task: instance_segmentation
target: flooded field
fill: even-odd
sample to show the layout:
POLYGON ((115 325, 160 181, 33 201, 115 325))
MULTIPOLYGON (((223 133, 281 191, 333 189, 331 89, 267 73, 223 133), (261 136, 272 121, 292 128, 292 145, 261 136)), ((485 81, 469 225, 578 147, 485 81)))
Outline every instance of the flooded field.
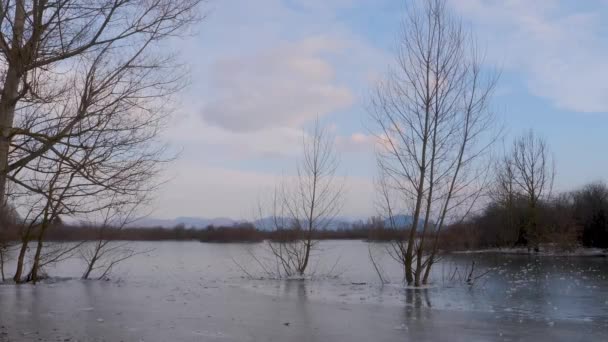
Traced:
POLYGON ((135 257, 116 267, 109 281, 82 281, 78 279, 84 270, 81 260, 72 259, 46 270, 52 278, 40 284, 18 286, 7 284, 0 286, 0 341, 285 341, 392 341, 396 340, 507 341, 528 340, 599 341, 608 339, 608 259, 592 257, 543 257, 491 254, 448 255, 434 268, 433 285, 426 289, 404 289, 398 265, 387 254, 383 245, 372 245, 372 254, 390 283, 382 285, 369 259, 368 244, 360 241, 329 241, 320 243, 312 261, 311 280, 271 280, 259 264, 272 265, 263 244, 206 244, 195 242, 166 242, 134 243, 137 249, 150 251, 135 257), (458 279, 475 261, 475 274, 488 273, 469 286, 458 279))

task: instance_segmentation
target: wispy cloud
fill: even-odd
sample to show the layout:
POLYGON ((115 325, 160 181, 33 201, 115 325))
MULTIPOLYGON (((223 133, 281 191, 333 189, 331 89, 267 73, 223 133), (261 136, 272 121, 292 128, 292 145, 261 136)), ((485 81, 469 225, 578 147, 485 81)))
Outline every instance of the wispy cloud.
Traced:
POLYGON ((341 152, 350 152, 362 154, 369 154, 373 153, 375 144, 378 142, 378 139, 374 136, 359 132, 355 132, 348 136, 336 136, 336 148, 341 152))
POLYGON ((214 65, 209 88, 215 90, 206 94, 212 98, 203 108, 202 113, 205 120, 230 131, 255 131, 270 127, 297 127, 317 116, 323 116, 334 111, 347 108, 353 103, 353 95, 349 88, 336 82, 334 67, 322 56, 342 48, 341 41, 319 37, 315 37, 292 43, 288 43, 251 55, 245 53, 220 59, 214 65))

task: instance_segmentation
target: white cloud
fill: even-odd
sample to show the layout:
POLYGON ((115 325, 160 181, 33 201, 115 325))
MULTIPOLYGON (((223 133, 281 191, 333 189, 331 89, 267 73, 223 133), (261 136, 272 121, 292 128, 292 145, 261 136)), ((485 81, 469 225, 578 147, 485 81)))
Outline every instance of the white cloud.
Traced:
POLYGON ((608 40, 605 39, 607 31, 600 13, 608 11, 608 3, 592 2, 597 7, 595 11, 575 9, 573 2, 568 9, 567 3, 554 0, 543 0, 535 1, 513 0, 500 1, 490 0, 452 0, 452 5, 457 12, 472 22, 474 31, 481 40, 482 46, 487 43, 488 61, 509 70, 520 71, 526 75, 528 88, 533 94, 549 99, 556 107, 567 110, 582 112, 608 112, 608 84, 605 80, 608 76, 608 40))
POLYGON ((358 132, 355 132, 348 136, 340 136, 336 137, 336 147, 338 151, 345 152, 352 152, 362 154, 371 154, 377 141, 376 137, 374 136, 358 132))
MULTIPOLYGON (((339 12, 361 0, 322 1, 318 0, 221 0, 213 3, 208 18, 202 22, 195 36, 173 42, 172 48, 179 52, 180 57, 190 68, 191 86, 180 94, 178 112, 165 136, 174 148, 182 151, 180 159, 171 165, 166 177, 170 179, 160 192, 153 216, 169 218, 177 216, 250 217, 260 195, 278 181, 282 172, 293 168, 301 150, 303 128, 316 116, 323 116, 323 122, 344 129, 344 123, 333 120, 339 115, 342 121, 350 109, 358 110, 357 97, 368 85, 370 75, 385 67, 386 55, 355 35, 349 27, 338 20, 339 12)), ((366 179, 350 177, 347 182, 349 190, 344 208, 344 215, 363 215, 374 208, 369 202, 372 187, 366 179)), ((352 147, 363 145, 348 135, 346 149, 354 152, 345 157, 361 158, 360 152, 352 147)), ((349 174, 345 165, 339 174, 349 174)), ((349 134, 342 131, 338 133, 334 127, 333 134, 349 134)))
POLYGON ((270 127, 297 127, 317 116, 322 116, 337 110, 346 108, 353 103, 353 96, 349 88, 336 83, 334 67, 321 56, 340 48, 341 41, 322 38, 310 38, 294 43, 287 43, 253 55, 242 54, 237 57, 227 57, 216 62, 213 67, 212 81, 209 88, 214 89, 213 99, 204 106, 203 115, 206 121, 232 131, 254 131, 270 127))
POLYGON ((229 159, 241 159, 246 158, 251 159, 269 157, 293 156, 298 152, 301 144, 303 131, 299 128, 283 127, 269 127, 254 131, 231 131, 220 127, 207 124, 197 114, 184 114, 179 122, 175 123, 166 133, 167 139, 171 141, 173 145, 180 146, 185 149, 201 151, 200 158, 209 159, 201 150, 205 148, 210 149, 212 154, 220 154, 229 159))

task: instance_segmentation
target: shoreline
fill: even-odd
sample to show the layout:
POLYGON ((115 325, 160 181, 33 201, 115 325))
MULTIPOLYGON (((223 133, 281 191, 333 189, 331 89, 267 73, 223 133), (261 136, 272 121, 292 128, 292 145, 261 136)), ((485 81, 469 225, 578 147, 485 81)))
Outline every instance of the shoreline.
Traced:
POLYGON ((571 251, 562 251, 555 249, 548 249, 536 251, 523 247, 521 248, 494 248, 471 250, 452 251, 447 253, 454 254, 492 254, 523 255, 545 257, 608 257, 608 249, 590 248, 579 247, 571 251))

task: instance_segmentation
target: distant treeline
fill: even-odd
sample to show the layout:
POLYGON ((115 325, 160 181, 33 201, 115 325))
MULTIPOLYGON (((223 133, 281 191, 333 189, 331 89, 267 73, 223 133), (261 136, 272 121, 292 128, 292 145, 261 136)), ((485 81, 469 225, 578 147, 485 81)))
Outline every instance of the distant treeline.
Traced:
MULTIPOLYGON (((532 238, 543 244, 551 244, 563 249, 570 249, 580 246, 602 248, 608 248, 608 186, 603 183, 592 183, 575 191, 558 194, 536 204, 532 211, 526 198, 515 195, 509 202, 493 200, 479 213, 470 217, 464 221, 446 227, 442 232, 439 239, 441 250, 457 250, 502 247, 532 247, 532 238), (533 232, 529 226, 532 219, 536 225, 533 232)), ((294 240, 303 238, 306 232, 295 229, 271 230, 260 230, 250 223, 240 223, 233 226, 209 226, 203 229, 186 227, 182 224, 172 228, 137 228, 131 227, 119 229, 65 224, 57 220, 45 234, 45 239, 51 241, 120 240, 144 241, 177 240, 181 241, 192 240, 206 242, 259 242, 265 240, 294 240)), ((349 224, 341 224, 339 228, 331 230, 318 230, 312 232, 312 240, 344 239, 378 241, 389 241, 403 239, 407 236, 408 229, 393 229, 386 226, 386 221, 379 218, 372 218, 366 221, 360 221, 349 224)), ((20 240, 19 229, 16 225, 11 229, 0 230, 0 240, 20 240)))
MULTIPOLYGON (((45 235, 47 241, 74 241, 97 240, 101 238, 105 240, 159 241, 164 240, 177 240, 181 241, 194 240, 205 242, 259 242, 265 240, 294 240, 302 238, 306 232, 294 229, 270 230, 257 230, 254 225, 249 223, 242 223, 231 226, 209 226, 203 229, 197 228, 186 228, 183 224, 170 228, 157 227, 153 228, 137 228, 131 227, 119 229, 115 228, 100 229, 100 227, 62 224, 55 224, 45 235)), ((362 222, 353 224, 347 228, 339 228, 335 230, 318 230, 312 232, 312 239, 317 240, 342 239, 351 239, 387 241, 402 238, 407 231, 387 228, 362 222)), ((5 239, 14 240, 19 239, 19 234, 17 230, 9 230, 5 239)))

